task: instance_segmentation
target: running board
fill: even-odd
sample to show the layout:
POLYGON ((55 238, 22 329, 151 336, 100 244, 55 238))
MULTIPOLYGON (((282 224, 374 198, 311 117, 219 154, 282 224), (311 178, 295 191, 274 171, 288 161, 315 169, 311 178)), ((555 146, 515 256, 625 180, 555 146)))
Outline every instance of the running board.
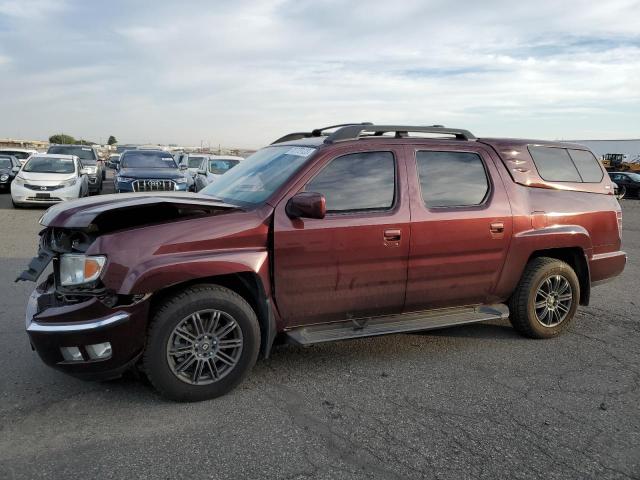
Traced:
POLYGON ((466 324, 491 320, 507 319, 509 315, 508 306, 501 304, 471 307, 451 308, 376 317, 362 318, 326 324, 319 324, 294 328, 285 333, 291 343, 305 345, 388 334, 437 329, 466 324))

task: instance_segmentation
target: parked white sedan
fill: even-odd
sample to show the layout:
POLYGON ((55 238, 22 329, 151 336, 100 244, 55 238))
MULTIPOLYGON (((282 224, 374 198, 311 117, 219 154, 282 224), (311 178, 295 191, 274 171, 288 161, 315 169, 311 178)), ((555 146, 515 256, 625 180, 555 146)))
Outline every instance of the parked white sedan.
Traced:
POLYGON ((11 184, 11 194, 14 207, 26 205, 51 205, 62 201, 80 198, 88 195, 88 173, 77 156, 52 154, 37 154, 30 157, 11 184))
POLYGON ((200 191, 200 190, 214 181, 228 171, 239 164, 245 158, 234 156, 230 156, 208 155, 201 168, 197 169, 197 175, 195 178, 195 185, 196 191, 200 191))

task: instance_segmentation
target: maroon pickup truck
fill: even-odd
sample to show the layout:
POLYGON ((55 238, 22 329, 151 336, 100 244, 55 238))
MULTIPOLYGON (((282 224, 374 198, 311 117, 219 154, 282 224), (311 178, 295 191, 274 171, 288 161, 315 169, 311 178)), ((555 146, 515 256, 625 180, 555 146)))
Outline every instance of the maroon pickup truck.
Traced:
POLYGON ((568 327, 579 305, 588 305, 592 287, 621 273, 627 258, 621 247, 621 211, 608 176, 594 155, 582 145, 530 140, 476 138, 466 130, 448 128, 349 124, 287 135, 260 150, 198 194, 161 192, 99 196, 56 205, 43 214, 39 253, 19 279, 36 281, 52 261, 54 269, 35 289, 27 305, 26 327, 31 343, 46 364, 82 378, 111 378, 138 366, 161 393, 175 400, 191 401, 216 397, 230 391, 247 374, 260 354, 267 357, 275 341, 302 345, 509 318, 516 331, 531 338, 551 338, 568 327))

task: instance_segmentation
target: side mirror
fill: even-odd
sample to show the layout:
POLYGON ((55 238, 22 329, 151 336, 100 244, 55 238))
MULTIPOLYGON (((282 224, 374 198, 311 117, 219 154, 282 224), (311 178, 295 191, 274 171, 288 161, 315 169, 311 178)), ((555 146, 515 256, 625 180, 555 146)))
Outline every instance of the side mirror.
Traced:
POLYGON ((20 166, 15 166, 12 168, 12 172, 15 173, 19 172, 21 168, 20 166))
POLYGON ((286 213, 291 218, 306 218, 323 219, 326 214, 326 198, 321 194, 313 192, 299 192, 289 200, 286 206, 286 213))
POLYGON ((185 164, 180 164, 179 167, 180 170, 183 171, 187 170, 188 168, 189 167, 185 164))
POLYGON ((204 170, 200 169, 196 172, 201 175, 206 176, 207 174, 206 170, 204 170))
POLYGON ((80 169, 80 174, 83 175, 87 175, 89 174, 89 170, 87 168, 84 168, 80 169))

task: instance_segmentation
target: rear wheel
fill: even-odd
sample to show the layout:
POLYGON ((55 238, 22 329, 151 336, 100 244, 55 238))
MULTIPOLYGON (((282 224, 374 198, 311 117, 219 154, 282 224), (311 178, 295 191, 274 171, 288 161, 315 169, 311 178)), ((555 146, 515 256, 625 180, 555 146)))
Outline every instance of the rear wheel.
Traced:
POLYGON ((510 315, 510 320, 513 326, 519 333, 532 338, 549 338, 557 335, 567 328, 575 316, 580 296, 580 287, 578 278, 571 266, 561 260, 545 257, 541 257, 531 260, 527 266, 518 286, 509 301, 510 315))
POLYGON ((143 359, 145 371, 154 387, 169 399, 180 401, 196 401, 214 398, 229 392, 245 377, 256 361, 260 345, 260 334, 258 322, 254 312, 244 299, 229 289, 214 285, 202 285, 189 288, 162 303, 153 318, 143 359))

